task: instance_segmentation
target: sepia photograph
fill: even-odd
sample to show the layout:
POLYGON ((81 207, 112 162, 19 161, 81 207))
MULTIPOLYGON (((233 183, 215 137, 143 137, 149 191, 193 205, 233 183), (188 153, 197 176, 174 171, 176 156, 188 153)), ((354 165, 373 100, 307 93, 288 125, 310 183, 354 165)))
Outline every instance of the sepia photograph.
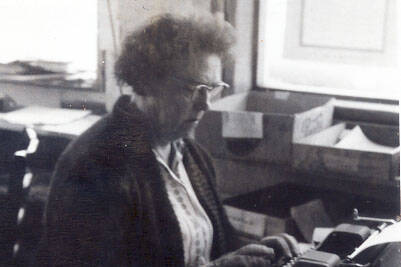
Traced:
POLYGON ((400 125, 401 71, 401 0, 0 0, 0 224, 0 266, 55 267, 83 266, 148 267, 401 267, 400 125))

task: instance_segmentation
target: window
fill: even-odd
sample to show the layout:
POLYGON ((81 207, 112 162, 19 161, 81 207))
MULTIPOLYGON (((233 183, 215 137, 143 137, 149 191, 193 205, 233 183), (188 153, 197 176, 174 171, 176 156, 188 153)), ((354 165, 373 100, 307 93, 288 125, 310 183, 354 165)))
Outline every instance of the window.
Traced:
POLYGON ((93 87, 96 79, 97 63, 97 0, 34 0, 0 0, 0 31, 2 35, 0 45, 0 75, 3 79, 20 80, 76 87, 93 87))
POLYGON ((258 65, 257 82, 260 87, 322 93, 327 94, 393 100, 399 100, 401 89, 401 23, 401 3, 397 0, 349 0, 345 1, 331 0, 262 0, 260 8, 258 51, 258 65))

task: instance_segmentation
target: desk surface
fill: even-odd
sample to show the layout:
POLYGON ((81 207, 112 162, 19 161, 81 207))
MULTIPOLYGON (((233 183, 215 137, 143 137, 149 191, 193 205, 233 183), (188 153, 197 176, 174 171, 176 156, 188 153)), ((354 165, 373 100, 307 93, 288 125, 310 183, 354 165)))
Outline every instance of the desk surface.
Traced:
MULTIPOLYGON (((68 123, 56 125, 34 125, 32 128, 40 135, 49 136, 62 137, 70 139, 74 139, 85 131, 101 118, 101 116, 91 114, 81 118, 68 123)), ((0 119, 0 129, 4 130, 17 131, 22 131, 28 126, 21 124, 11 123, 7 121, 0 119)))

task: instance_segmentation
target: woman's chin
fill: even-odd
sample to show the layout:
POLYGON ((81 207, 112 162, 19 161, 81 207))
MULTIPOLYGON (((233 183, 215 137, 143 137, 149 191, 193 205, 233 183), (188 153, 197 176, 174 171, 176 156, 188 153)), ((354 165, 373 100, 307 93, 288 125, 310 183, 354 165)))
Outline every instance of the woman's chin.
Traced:
POLYGON ((190 121, 186 121, 184 125, 184 128, 187 129, 188 129, 188 131, 194 130, 198 125, 199 124, 199 120, 188 120, 190 121))
POLYGON ((194 131, 198 125, 199 123, 199 121, 197 119, 196 121, 186 122, 183 124, 181 126, 177 132, 177 136, 179 136, 178 138, 186 137, 189 136, 193 135, 194 131))
POLYGON ((191 127, 193 127, 191 128, 197 127, 198 123, 199 125, 199 120, 188 120, 190 121, 186 121, 186 125, 187 124, 191 127))

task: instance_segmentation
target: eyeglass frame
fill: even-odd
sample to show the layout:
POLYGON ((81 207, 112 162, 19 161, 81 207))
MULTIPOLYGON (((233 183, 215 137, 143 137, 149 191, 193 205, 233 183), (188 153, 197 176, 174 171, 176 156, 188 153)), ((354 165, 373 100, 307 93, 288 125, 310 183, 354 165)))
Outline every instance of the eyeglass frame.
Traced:
POLYGON ((192 94, 189 99, 193 102, 199 94, 199 93, 202 89, 206 89, 206 90, 211 97, 215 97, 217 95, 225 89, 230 88, 230 85, 222 81, 212 84, 205 84, 200 82, 188 80, 189 79, 179 78, 174 76, 170 76, 169 79, 179 82, 184 83, 186 83, 186 88, 188 92, 189 90, 192 94))

